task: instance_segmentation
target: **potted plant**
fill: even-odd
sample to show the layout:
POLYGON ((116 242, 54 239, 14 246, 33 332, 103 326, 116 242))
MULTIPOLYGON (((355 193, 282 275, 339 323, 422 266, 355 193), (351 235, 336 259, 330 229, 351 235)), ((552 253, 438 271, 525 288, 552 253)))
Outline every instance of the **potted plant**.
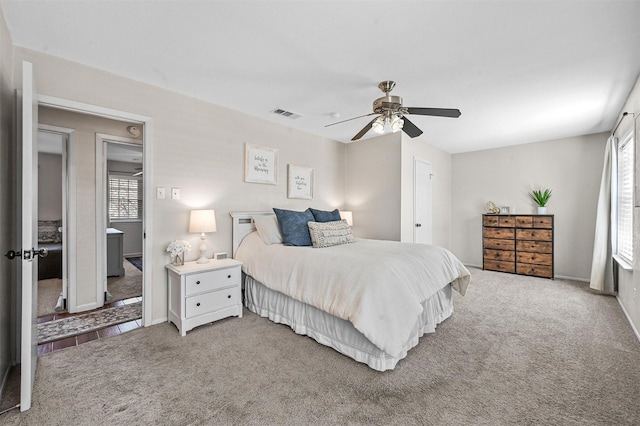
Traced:
POLYGON ((547 210, 546 206, 552 194, 552 190, 548 189, 543 190, 534 190, 528 193, 529 197, 537 204, 538 208, 538 214, 546 214, 547 210))

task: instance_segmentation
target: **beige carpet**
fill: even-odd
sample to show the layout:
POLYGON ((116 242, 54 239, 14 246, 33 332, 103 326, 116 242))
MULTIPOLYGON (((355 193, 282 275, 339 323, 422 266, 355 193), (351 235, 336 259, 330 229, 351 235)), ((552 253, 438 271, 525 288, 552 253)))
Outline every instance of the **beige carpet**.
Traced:
MULTIPOLYGON (((123 262, 125 275, 121 277, 108 277, 107 282, 108 289, 113 298, 111 302, 142 296, 142 272, 125 259, 123 262)), ((62 286, 62 280, 58 279, 48 279, 38 281, 38 317, 41 317, 56 314, 55 309, 62 286)))
POLYGON ((379 373, 288 329, 245 311, 244 318, 230 318, 194 329, 182 338, 174 326, 165 323, 40 356, 32 410, 22 414, 14 410, 2 416, 0 422, 8 425, 33 424, 62 425, 109 424, 202 425, 219 424, 281 425, 286 424, 511 425, 640 425, 640 346, 615 298, 593 294, 584 283, 523 277, 472 269, 473 281, 465 298, 455 296, 455 314, 439 326, 435 334, 427 335, 392 372, 379 373))

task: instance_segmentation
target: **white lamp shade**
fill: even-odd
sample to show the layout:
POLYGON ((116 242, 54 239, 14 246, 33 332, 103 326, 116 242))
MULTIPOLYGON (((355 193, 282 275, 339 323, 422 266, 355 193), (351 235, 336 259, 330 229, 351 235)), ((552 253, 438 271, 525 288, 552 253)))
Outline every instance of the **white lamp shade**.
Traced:
POLYGON ((340 211, 340 213, 341 219, 342 219, 346 220, 348 225, 353 227, 352 211, 340 211))
POLYGON ((192 210, 190 214, 189 231, 191 233, 199 233, 216 232, 217 228, 216 225, 215 212, 212 208, 211 210, 192 210))

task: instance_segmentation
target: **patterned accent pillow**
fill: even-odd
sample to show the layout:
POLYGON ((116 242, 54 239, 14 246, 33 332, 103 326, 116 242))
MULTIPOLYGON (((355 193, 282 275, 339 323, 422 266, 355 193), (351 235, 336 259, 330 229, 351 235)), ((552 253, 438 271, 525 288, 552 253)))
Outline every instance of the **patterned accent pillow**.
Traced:
POLYGON ((312 208, 308 208, 314 216, 315 222, 324 222, 337 221, 341 220, 340 211, 337 209, 330 211, 317 210, 312 208))
POLYGON ((38 220, 38 242, 43 243, 61 243, 61 234, 58 229, 62 226, 62 220, 38 220))
POLYGON ((308 227, 312 242, 313 248, 321 248, 344 244, 353 243, 354 239, 351 230, 346 220, 337 220, 339 221, 323 222, 309 222, 308 227))

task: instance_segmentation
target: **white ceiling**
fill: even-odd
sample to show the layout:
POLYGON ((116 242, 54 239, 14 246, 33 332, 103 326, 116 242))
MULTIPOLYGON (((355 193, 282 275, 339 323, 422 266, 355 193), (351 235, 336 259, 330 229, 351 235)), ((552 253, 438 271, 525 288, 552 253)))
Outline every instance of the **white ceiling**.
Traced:
POLYGON ((372 100, 383 95, 376 85, 384 79, 398 82, 392 94, 404 97, 404 106, 458 108, 463 112, 459 119, 413 116, 408 118, 425 132, 420 138, 451 153, 610 131, 640 71, 640 1, 591 0, 431 1, 141 1, 15 1, 0 0, 1 6, 14 44, 68 59, 188 95, 327 138, 347 142, 373 117, 367 117, 326 128, 330 123, 370 113, 372 100), (292 120, 272 113, 277 107, 302 116, 292 120))

